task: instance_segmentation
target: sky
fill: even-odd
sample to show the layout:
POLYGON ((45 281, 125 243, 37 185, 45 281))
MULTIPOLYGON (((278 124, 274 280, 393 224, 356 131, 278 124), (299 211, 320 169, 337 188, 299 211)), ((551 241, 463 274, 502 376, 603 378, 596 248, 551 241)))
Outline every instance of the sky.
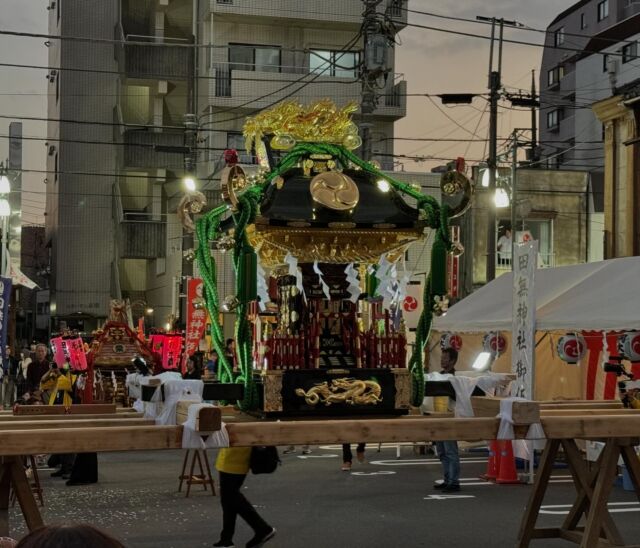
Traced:
MULTIPOLYGON (((397 48, 396 69, 407 80, 409 94, 467 92, 486 93, 489 52, 489 40, 454 35, 408 26, 400 34, 401 45, 397 48)), ((483 113, 487 102, 479 97, 471 106, 444 107, 426 97, 408 97, 406 118, 396 124, 396 137, 468 138, 474 133, 485 139, 488 131, 488 114, 483 113), (459 128, 451 119, 465 128, 459 128)), ((409 9, 471 19, 478 15, 502 17, 520 22, 531 28, 544 29, 557 14, 573 4, 574 0, 438 0, 409 0, 409 9)), ((45 71, 4 67, 0 66, 0 115, 45 117, 48 88, 45 71)), ((0 0, 1 7, 0 30, 47 33, 49 0, 0 0)), ((531 70, 539 70, 542 48, 506 43, 503 54, 503 84, 508 88, 530 88, 531 70)), ((396 153, 425 157, 466 158, 472 163, 487 156, 484 143, 435 143, 396 141, 396 153)), ((47 65, 47 50, 44 39, 0 36, 0 63, 47 65)), ((44 173, 23 173, 23 224, 42 224, 45 190, 44 173)), ((488 36, 491 31, 488 25, 447 20, 409 12, 409 23, 488 36)), ((46 149, 43 141, 23 141, 23 168, 43 171, 46 158, 46 149)), ((507 137, 513 127, 530 127, 530 113, 503 110, 499 122, 499 136, 507 137)), ((542 43, 544 34, 522 30, 506 30, 505 37, 538 44, 542 43)), ((23 135, 41 137, 46 135, 46 123, 34 121, 23 121, 23 135)), ((444 162, 438 159, 417 162, 402 160, 406 171, 424 171, 444 162)), ((0 136, 0 160, 7 157, 8 140, 0 136)), ((0 117, 0 135, 7 135, 10 119, 0 117)))

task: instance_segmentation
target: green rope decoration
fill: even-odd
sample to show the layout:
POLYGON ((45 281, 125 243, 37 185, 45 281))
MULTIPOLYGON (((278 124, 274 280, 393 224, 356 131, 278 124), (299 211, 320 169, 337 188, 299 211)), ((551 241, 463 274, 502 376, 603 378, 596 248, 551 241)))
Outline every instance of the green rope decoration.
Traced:
MULTIPOLYGON (((264 192, 273 179, 285 173, 311 154, 329 154, 335 158, 345 167, 352 165, 389 182, 395 190, 415 199, 426 225, 435 231, 435 240, 433 245, 431 271, 425 280, 423 310, 418 323, 415 346, 409 364, 412 377, 412 403, 417 406, 421 404, 424 396, 423 355, 429 336, 432 321, 434 297, 446 294, 446 256, 451 247, 448 222, 449 211, 446 206, 441 206, 435 198, 424 195, 410 185, 396 180, 378 169, 372 164, 359 158, 342 146, 325 143, 298 143, 278 164, 273 170, 264 176, 262 184, 251 187, 240 196, 237 211, 234 215, 235 231, 235 244, 233 254, 234 269, 236 274, 236 295, 247 295, 244 254, 253 251, 247 238, 246 229, 255 220, 264 192)), ((220 376, 221 382, 232 382, 234 378, 232 369, 224 353, 224 338, 219 319, 219 301, 215 263, 208 249, 208 242, 220 236, 219 229, 222 215, 230 209, 224 204, 209 212, 197 222, 198 247, 197 258, 203 276, 207 306, 211 319, 211 336, 221 362, 220 376)), ((242 409, 255 409, 258 403, 258 395, 253 376, 251 327, 247 318, 248 303, 245 298, 236 309, 235 333, 239 368, 239 374, 235 380, 245 385, 244 397, 240 404, 242 409)))

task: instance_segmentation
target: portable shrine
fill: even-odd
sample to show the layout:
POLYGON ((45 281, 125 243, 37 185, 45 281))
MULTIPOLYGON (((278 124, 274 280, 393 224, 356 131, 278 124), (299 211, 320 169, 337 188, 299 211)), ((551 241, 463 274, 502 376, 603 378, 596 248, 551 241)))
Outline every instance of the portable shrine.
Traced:
MULTIPOLYGON (((260 171, 252 176, 244 172, 232 150, 225 154, 227 165, 221 176, 225 202, 199 218, 196 228, 199 244, 196 254, 205 285, 205 299, 211 318, 218 319, 220 309, 236 311, 237 374, 224 357, 222 326, 213 320, 211 337, 221 359, 221 381, 244 383, 244 396, 240 407, 265 413, 295 415, 401 414, 420 401, 424 392, 422 356, 433 314, 446 311, 446 261, 448 252, 462 252, 449 239, 448 219, 465 211, 471 198, 471 184, 457 169, 443 175, 442 190, 447 199, 446 205, 381 171, 375 163, 363 161, 351 151, 361 145, 357 128, 351 119, 353 104, 340 109, 327 100, 306 107, 288 101, 247 120, 244 129, 247 147, 259 158, 260 171), (410 358, 400 310, 407 279, 399 275, 396 264, 411 244, 423 239, 429 229, 435 231, 431 272, 426 279, 423 309, 410 358), (218 293, 215 258, 219 252, 232 252, 236 278, 236 294, 221 299, 218 293)), ((190 214, 203 208, 204 196, 191 192, 180 205, 185 226, 191 225, 190 214)))

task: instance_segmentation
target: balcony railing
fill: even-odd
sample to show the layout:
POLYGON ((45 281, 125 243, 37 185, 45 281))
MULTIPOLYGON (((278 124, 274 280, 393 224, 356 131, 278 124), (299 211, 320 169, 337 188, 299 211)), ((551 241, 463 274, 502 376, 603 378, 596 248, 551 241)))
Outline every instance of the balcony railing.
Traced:
POLYGON ((115 33, 117 39, 125 42, 116 44, 115 56, 119 63, 121 71, 131 78, 170 80, 176 79, 180 80, 189 78, 192 73, 194 48, 188 46, 190 42, 186 39, 132 34, 125 34, 121 26, 116 24, 115 33))
POLYGON ((184 166, 184 155, 178 152, 169 152, 157 150, 157 147, 181 147, 184 143, 184 134, 180 132, 173 133, 164 131, 160 132, 129 130, 124 132, 124 165, 128 168, 159 168, 178 169, 184 166))
POLYGON ((167 230, 166 223, 161 221, 129 220, 125 220, 120 223, 119 243, 120 258, 127 259, 147 259, 162 258, 166 257, 166 246, 167 230))

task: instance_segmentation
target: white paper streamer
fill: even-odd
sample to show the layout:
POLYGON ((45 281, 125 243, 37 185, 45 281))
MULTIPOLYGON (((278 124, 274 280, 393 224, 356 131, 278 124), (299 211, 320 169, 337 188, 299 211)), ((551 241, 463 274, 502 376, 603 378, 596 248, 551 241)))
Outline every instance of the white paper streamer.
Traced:
POLYGON ((288 266, 288 275, 296 277, 296 286, 302 295, 306 303, 306 294, 305 296, 302 280, 302 273, 298 267, 298 260, 289 253, 288 252, 284 259, 285 262, 288 266))
POLYGON ((313 270, 318 276, 321 287, 324 294, 327 300, 330 300, 330 291, 329 287, 326 283, 323 278, 323 274, 319 267, 317 259, 313 264, 313 270))
POLYGON ((266 273, 261 263, 258 258, 257 267, 257 293, 260 298, 258 304, 261 312, 264 312, 266 308, 266 304, 270 301, 266 279, 266 273))
POLYGON ((358 277, 358 272, 354 266, 352 262, 345 268, 346 280, 348 285, 347 290, 350 296, 349 300, 354 303, 357 301, 361 293, 360 288, 360 281, 358 277))

